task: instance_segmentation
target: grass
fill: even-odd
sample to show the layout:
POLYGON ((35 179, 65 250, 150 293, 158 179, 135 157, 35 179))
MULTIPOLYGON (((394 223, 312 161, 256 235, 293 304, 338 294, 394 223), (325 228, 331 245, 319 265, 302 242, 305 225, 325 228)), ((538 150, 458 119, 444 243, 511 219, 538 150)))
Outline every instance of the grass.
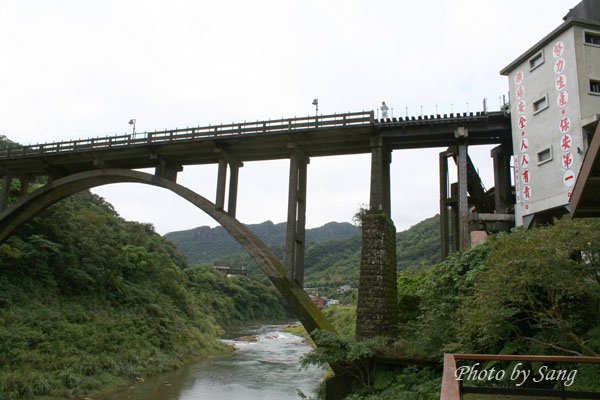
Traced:
POLYGON ((155 321, 137 310, 121 309, 87 299, 80 299, 72 303, 56 301, 46 305, 35 302, 25 305, 11 306, 0 309, 0 398, 7 400, 37 398, 66 398, 124 385, 137 377, 155 374, 179 367, 185 362, 218 352, 229 351, 223 344, 210 334, 203 332, 192 324, 172 318, 155 321))

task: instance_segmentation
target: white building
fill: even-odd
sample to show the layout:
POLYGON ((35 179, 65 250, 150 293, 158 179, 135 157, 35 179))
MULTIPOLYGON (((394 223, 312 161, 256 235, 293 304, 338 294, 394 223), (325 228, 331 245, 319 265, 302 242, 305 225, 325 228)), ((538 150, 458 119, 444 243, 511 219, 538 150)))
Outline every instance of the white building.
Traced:
POLYGON ((506 67, 500 73, 509 77, 511 118, 512 122, 516 200, 515 209, 516 225, 530 226, 534 223, 542 223, 553 217, 567 213, 570 196, 588 144, 600 116, 600 0, 584 0, 566 15, 563 23, 506 67))

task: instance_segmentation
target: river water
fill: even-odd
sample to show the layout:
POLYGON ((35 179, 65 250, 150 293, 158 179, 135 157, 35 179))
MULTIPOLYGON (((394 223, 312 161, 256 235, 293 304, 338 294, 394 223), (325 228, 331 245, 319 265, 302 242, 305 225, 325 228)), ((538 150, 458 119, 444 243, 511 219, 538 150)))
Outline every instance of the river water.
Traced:
POLYGON ((104 400, 266 400, 299 400, 298 389, 307 396, 315 396, 317 387, 324 374, 324 370, 314 367, 303 370, 300 366, 300 357, 310 350, 310 346, 301 338, 282 331, 283 325, 265 325, 253 327, 249 327, 227 333, 228 339, 222 339, 237 348, 233 355, 211 358, 192 365, 185 366, 176 371, 146 380, 142 383, 138 383, 123 391, 104 397, 104 400), (242 340, 235 340, 241 337, 247 337, 242 340))

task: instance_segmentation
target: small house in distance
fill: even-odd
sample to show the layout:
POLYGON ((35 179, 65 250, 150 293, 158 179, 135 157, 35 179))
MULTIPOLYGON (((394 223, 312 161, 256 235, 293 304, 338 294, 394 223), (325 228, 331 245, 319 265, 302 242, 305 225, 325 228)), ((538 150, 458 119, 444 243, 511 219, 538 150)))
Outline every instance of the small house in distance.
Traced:
POLYGON ((583 0, 563 18, 564 22, 507 66, 500 73, 509 77, 511 122, 512 126, 516 201, 515 208, 515 224, 529 227, 569 212, 569 203, 582 161, 600 117, 600 2, 593 0, 583 0))
POLYGON ((351 291, 352 289, 351 285, 345 284, 339 286, 337 291, 339 292, 337 293, 345 293, 351 291))
POLYGON ((239 269, 234 269, 226 265, 215 262, 213 262, 213 268, 217 271, 223 274, 228 277, 235 276, 247 276, 247 271, 245 268, 239 269))
POLYGON ((327 306, 327 298, 316 295, 309 295, 310 298, 315 305, 319 308, 323 308, 327 306))

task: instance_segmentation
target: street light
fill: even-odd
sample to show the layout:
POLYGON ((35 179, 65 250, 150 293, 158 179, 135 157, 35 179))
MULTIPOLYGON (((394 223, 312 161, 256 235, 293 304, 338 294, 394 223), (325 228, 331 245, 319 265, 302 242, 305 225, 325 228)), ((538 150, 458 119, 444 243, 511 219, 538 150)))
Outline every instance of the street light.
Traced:
POLYGON ((135 135, 135 129, 136 119, 130 119, 128 123, 133 126, 133 129, 132 134, 135 135))
POLYGON ((318 100, 319 99, 315 98, 312 103, 312 105, 314 105, 316 109, 316 116, 318 116, 318 100))

